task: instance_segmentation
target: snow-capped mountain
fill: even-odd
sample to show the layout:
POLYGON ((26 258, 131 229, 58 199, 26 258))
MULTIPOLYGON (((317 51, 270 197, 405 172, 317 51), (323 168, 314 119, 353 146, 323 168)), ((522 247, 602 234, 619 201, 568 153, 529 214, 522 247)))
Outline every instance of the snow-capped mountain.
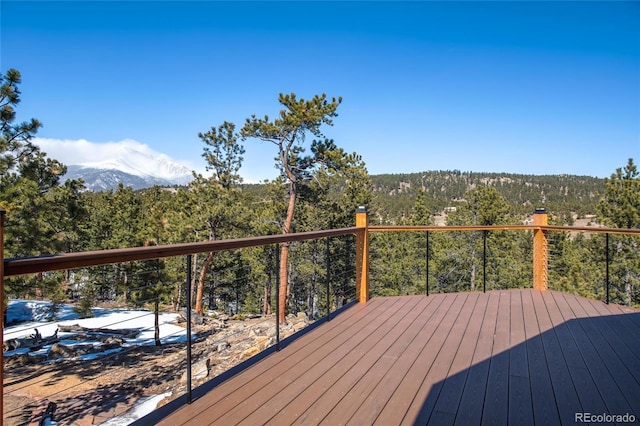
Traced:
POLYGON ((113 146, 109 151, 107 157, 99 158, 94 161, 84 162, 78 165, 86 168, 104 170, 117 170, 135 176, 143 178, 161 179, 175 183, 185 183, 190 180, 192 173, 188 168, 172 160, 169 156, 155 151, 143 144, 131 142, 132 143, 121 143, 113 146))
POLYGON ((45 151, 53 153, 53 157, 59 160, 69 168, 63 179, 73 179, 82 178, 88 190, 97 191, 115 189, 121 183, 134 189, 139 189, 156 185, 165 186, 184 185, 192 179, 192 171, 187 167, 175 161, 165 154, 157 152, 146 145, 132 140, 127 140, 115 143, 98 144, 83 140, 75 141, 39 140, 38 142, 45 147, 45 151))
POLYGON ((114 164, 112 169, 105 169, 87 167, 80 165, 70 165, 66 174, 63 179, 75 179, 82 178, 85 184, 85 188, 90 191, 103 191, 117 188, 120 183, 135 190, 151 187, 155 185, 164 186, 184 185, 191 180, 191 175, 175 179, 167 179, 148 175, 144 176, 139 176, 121 171, 117 168, 118 164, 114 164))

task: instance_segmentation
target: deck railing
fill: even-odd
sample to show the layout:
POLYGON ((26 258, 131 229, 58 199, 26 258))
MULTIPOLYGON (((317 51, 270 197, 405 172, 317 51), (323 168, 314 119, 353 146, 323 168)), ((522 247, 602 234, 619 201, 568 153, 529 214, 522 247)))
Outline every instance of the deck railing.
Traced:
MULTIPOLYGON (((246 238, 179 244, 48 255, 27 258, 1 259, 0 278, 3 284, 5 277, 48 273, 54 271, 85 270, 106 265, 149 261, 160 259, 183 258, 184 285, 182 286, 186 326, 185 360, 186 364, 186 392, 174 401, 181 403, 193 401, 192 366, 196 357, 191 351, 193 344, 192 318, 193 314, 191 304, 186 301, 194 300, 191 292, 193 256, 200 253, 231 252, 253 248, 269 247, 270 278, 274 281, 268 286, 272 289, 269 298, 278 301, 278 290, 279 248, 281 244, 290 244, 290 259, 310 253, 309 258, 317 257, 313 270, 306 275, 318 281, 315 296, 317 305, 311 312, 316 318, 323 315, 327 321, 331 318, 332 312, 357 299, 353 267, 344 268, 352 272, 331 271, 338 263, 345 264, 353 261, 353 254, 346 259, 339 259, 342 254, 353 250, 352 237, 360 241, 364 236, 364 228, 353 227, 346 228, 246 238), (342 248, 338 238, 346 238, 342 248), (321 240, 326 244, 318 244, 321 240)), ((273 318, 275 333, 268 340, 274 344, 265 348, 264 353, 280 349, 283 332, 277 319, 279 303, 271 303, 275 310, 275 315, 269 315, 273 318)), ((0 214, 0 247, 4 247, 4 217, 0 214)), ((305 272, 296 270, 295 266, 290 266, 290 276, 293 281, 298 276, 305 276, 305 272)), ((3 392, 0 403, 3 407, 3 424, 20 424, 20 420, 7 423, 3 392)), ((0 383, 4 389, 5 373, 4 368, 0 383)), ((64 407, 58 407, 58 417, 63 416, 64 407)), ((87 363, 105 362, 103 357, 96 361, 87 361, 87 363)), ((17 417, 17 413, 9 413, 10 417, 17 417)), ((182 372, 173 372, 178 378, 182 372)), ((114 405, 116 401, 104 401, 114 405)), ((3 341, 5 332, 2 324, 3 341)))
MULTIPOLYGON (((370 282, 378 280, 375 274, 380 260, 375 258, 377 238, 390 233, 408 233, 424 236, 423 279, 425 295, 435 291, 442 291, 437 270, 439 263, 432 257, 435 235, 454 233, 480 236, 473 241, 473 255, 478 259, 474 288, 479 290, 481 282, 483 291, 496 288, 496 284, 488 281, 487 272, 497 260, 489 255, 491 248, 491 237, 501 232, 528 233, 531 242, 530 285, 542 291, 551 288, 569 291, 568 284, 557 285, 565 282, 566 266, 557 261, 564 253, 566 242, 582 235, 591 236, 589 253, 595 251, 602 266, 598 273, 598 286, 605 302, 612 300, 610 285, 610 266, 620 259, 623 251, 638 252, 640 229, 628 229, 585 227, 565 227, 548 225, 546 212, 537 211, 532 225, 460 226, 370 226, 366 209, 360 208, 356 213, 356 227, 288 234, 203 242, 39 256, 30 258, 4 259, 3 244, 4 229, 3 217, 0 213, 0 283, 4 282, 5 277, 140 261, 180 257, 186 259, 185 300, 190 301, 192 297, 189 293, 192 255, 199 253, 218 252, 291 243, 325 240, 335 237, 355 236, 355 247, 348 246, 353 255, 345 263, 353 262, 354 275, 348 279, 353 285, 352 298, 360 302, 367 302, 373 290, 370 282), (631 239, 631 241, 613 240, 614 236, 631 239)), ((188 319, 186 352, 187 362, 187 393, 183 396, 184 402, 191 402, 191 321, 188 319)), ((630 281, 637 280, 640 264, 636 255, 626 267, 631 271, 630 281)), ((326 263, 326 284, 331 285, 329 246, 327 241, 327 255, 322 257, 326 263)), ((276 325, 276 344, 274 350, 279 349, 280 337, 278 321, 276 325)), ((328 289, 326 307, 329 318, 331 301, 328 289)), ((191 315, 191 303, 186 302, 187 317, 191 315)), ((0 295, 4 300, 4 283, 0 287, 0 295)), ((341 304, 333 303, 334 309, 341 304)), ((2 379, 4 384, 4 369, 2 379)))
MULTIPOLYGON (((404 281, 413 294, 421 293, 479 290, 489 290, 531 287, 538 290, 554 289, 601 300, 606 303, 612 302, 631 306, 640 304, 640 230, 598 227, 573 227, 542 225, 498 225, 496 226, 373 226, 368 228, 368 234, 375 236, 396 233, 422 235, 422 244, 414 244, 422 253, 421 258, 422 266, 416 268, 414 276, 405 276, 404 281), (500 282, 495 276, 500 274, 500 268, 509 269, 515 265, 507 265, 493 253, 490 240, 497 235, 511 234, 515 240, 521 233, 528 233, 532 261, 528 264, 516 263, 522 270, 517 272, 519 280, 512 280, 509 274, 500 282), (476 243, 465 241, 446 259, 451 260, 456 256, 466 258, 454 263, 460 270, 474 263, 475 277, 466 269, 465 283, 455 286, 440 277, 445 273, 442 260, 438 263, 431 254, 438 249, 438 244, 456 244, 454 238, 435 240, 435 235, 476 234, 476 243), (494 272, 492 281, 488 277, 488 271, 494 272)), ((380 282, 379 270, 385 268, 384 264, 369 273, 380 282)), ((368 284, 376 296, 382 286, 368 284)), ((380 242, 374 239, 370 246, 372 252, 380 242)), ((376 265, 376 261, 370 261, 370 265, 376 265)), ((384 295, 395 295, 387 291, 384 295)), ((382 259, 379 263, 392 260, 382 259)))

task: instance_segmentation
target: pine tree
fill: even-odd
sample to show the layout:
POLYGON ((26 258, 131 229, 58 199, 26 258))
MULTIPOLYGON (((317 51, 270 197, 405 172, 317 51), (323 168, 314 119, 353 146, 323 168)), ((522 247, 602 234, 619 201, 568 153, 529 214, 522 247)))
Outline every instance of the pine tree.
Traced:
MULTIPOLYGON (((632 229, 640 228, 640 173, 630 157, 626 166, 617 170, 609 179, 605 179, 605 190, 603 198, 598 205, 600 213, 604 216, 605 220, 617 227, 632 229)), ((623 303, 629 305, 640 303, 640 257, 637 253, 640 245, 638 239, 630 236, 621 235, 617 237, 612 245, 611 254, 614 258, 612 274, 614 280, 617 284, 615 287, 620 295, 623 303)))
MULTIPOLYGON (((238 142, 239 138, 235 131, 235 125, 229 122, 225 122, 217 128, 213 127, 207 132, 197 134, 205 144, 203 155, 207 163, 207 171, 213 171, 213 175, 209 178, 197 175, 190 185, 190 207, 194 212, 196 229, 201 229, 208 239, 212 241, 224 237, 229 238, 241 236, 233 231, 245 226, 247 212, 242 200, 242 193, 239 187, 241 179, 238 173, 243 162, 244 147, 238 142)), ((205 280, 214 259, 214 252, 209 252, 205 258, 200 269, 197 280, 195 306, 195 310, 200 316, 204 313, 205 280)))
MULTIPOLYGON (((278 152, 277 163, 287 187, 288 195, 288 205, 286 217, 281 231, 285 234, 293 232, 293 219, 300 183, 310 177, 314 169, 322 163, 332 168, 331 161, 335 159, 337 148, 332 140, 325 138, 320 129, 323 124, 331 126, 333 122, 333 118, 337 116, 336 110, 342 100, 333 98, 330 103, 325 94, 315 96, 310 100, 298 99, 294 93, 287 95, 279 94, 279 102, 286 108, 281 110, 278 118, 270 121, 268 116, 259 119, 254 115, 246 121, 241 133, 244 138, 255 138, 272 143, 277 146, 278 152), (311 155, 305 155, 304 141, 309 133, 322 140, 314 140, 311 145, 311 155)), ((289 290, 287 269, 288 262, 289 244, 282 244, 280 259, 281 264, 280 271, 280 316, 279 321, 284 322, 286 312, 286 301, 289 295, 289 290)))

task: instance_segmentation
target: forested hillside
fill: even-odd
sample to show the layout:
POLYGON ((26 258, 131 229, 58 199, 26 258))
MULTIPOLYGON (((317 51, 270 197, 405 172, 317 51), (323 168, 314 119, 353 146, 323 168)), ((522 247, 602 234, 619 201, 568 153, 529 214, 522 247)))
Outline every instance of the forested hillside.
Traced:
POLYGON ((416 197, 420 191, 424 191, 424 200, 429 211, 433 214, 439 213, 445 209, 459 206, 464 200, 467 192, 481 186, 494 187, 509 203, 513 215, 529 215, 536 207, 544 207, 555 215, 567 217, 566 213, 573 212, 579 217, 596 214, 597 203, 604 190, 604 179, 585 176, 559 175, 547 175, 543 176, 497 173, 460 172, 455 171, 429 171, 420 173, 372 175, 371 179, 374 192, 374 203, 387 220, 394 221, 409 215, 414 205, 416 197))

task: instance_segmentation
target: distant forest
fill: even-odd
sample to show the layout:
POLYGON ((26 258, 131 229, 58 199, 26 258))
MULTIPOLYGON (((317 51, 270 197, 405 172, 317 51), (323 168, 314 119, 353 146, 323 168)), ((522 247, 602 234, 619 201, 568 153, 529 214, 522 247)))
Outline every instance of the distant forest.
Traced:
MULTIPOLYGON (((564 175, 532 175, 501 173, 464 172, 454 171, 428 171, 416 173, 370 175, 372 194, 371 206, 367 206, 373 213, 373 219, 381 224, 398 223, 411 216, 419 193, 423 192, 424 196, 423 201, 432 218, 453 207, 459 207, 464 203, 466 194, 477 187, 494 187, 509 204, 511 215, 525 217, 533 212, 535 208, 544 207, 555 219, 558 225, 573 225, 573 219, 597 214, 597 205, 605 190, 604 179, 586 176, 564 175)), ((247 191, 258 197, 264 195, 264 184, 245 185, 247 191)))
POLYGON ((439 212, 448 207, 454 207, 464 199, 467 192, 481 186, 493 186, 508 201, 514 214, 524 214, 531 213, 535 207, 544 207, 555 214, 574 212, 580 217, 596 213, 596 206, 600 196, 604 193, 604 179, 585 176, 561 175, 530 175, 449 171, 431 171, 422 173, 374 175, 372 181, 376 195, 382 209, 389 212, 391 217, 397 217, 408 214, 415 198, 420 190, 424 191, 427 205, 431 212, 439 212))

